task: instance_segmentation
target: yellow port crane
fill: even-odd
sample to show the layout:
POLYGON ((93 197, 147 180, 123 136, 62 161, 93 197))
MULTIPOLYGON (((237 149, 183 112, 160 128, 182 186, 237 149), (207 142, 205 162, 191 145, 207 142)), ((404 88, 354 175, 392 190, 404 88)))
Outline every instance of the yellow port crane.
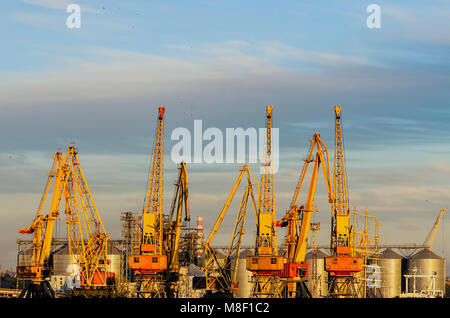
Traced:
POLYGON ((266 134, 265 141, 264 160, 262 164, 262 173, 258 201, 257 228, 254 254, 246 259, 246 268, 253 273, 252 280, 252 297, 261 298, 276 298, 281 296, 279 275, 284 270, 283 256, 278 256, 276 231, 275 224, 276 220, 275 195, 273 169, 272 136, 272 117, 273 105, 266 105, 266 134))
POLYGON ((329 294, 333 297, 357 297, 356 282, 355 274, 362 271, 363 267, 363 261, 361 257, 356 257, 352 252, 350 235, 351 231, 347 180, 345 166, 341 119, 341 106, 335 106, 335 145, 334 162, 333 185, 334 199, 332 203, 331 238, 331 246, 330 244, 331 255, 325 259, 325 269, 329 274, 329 294))
POLYGON ((108 286, 113 286, 115 277, 113 273, 108 272, 109 261, 107 255, 108 242, 109 234, 106 232, 78 159, 76 149, 72 146, 68 148, 70 169, 65 196, 65 200, 69 249, 69 255, 75 258, 80 268, 81 284, 82 289, 94 290, 90 292, 95 295, 97 290, 101 290, 108 286))
POLYGON ((286 282, 283 295, 289 298, 304 297, 311 297, 304 282, 308 275, 308 265, 305 260, 307 245, 308 235, 311 225, 311 217, 313 212, 317 212, 314 207, 314 202, 318 175, 321 165, 323 170, 324 179, 327 189, 330 203, 333 202, 333 195, 331 183, 328 149, 322 140, 319 134, 315 133, 310 141, 310 146, 307 157, 304 161, 304 165, 291 202, 290 208, 286 214, 276 225, 283 227, 287 226, 286 239, 287 250, 285 268, 281 276, 286 282), (308 194, 305 204, 299 207, 297 204, 298 198, 310 163, 314 162, 308 194), (313 150, 317 147, 315 154, 313 150))
POLYGON ((107 246, 109 236, 106 232, 88 186, 79 162, 76 149, 71 144, 65 155, 58 151, 55 155, 52 166, 35 219, 30 226, 19 230, 20 233, 33 234, 33 250, 31 264, 17 267, 17 277, 27 280, 26 286, 19 297, 54 297, 54 293, 47 279, 51 275, 52 267, 50 260, 50 251, 54 224, 59 218, 61 201, 65 201, 65 209, 68 237, 69 253, 70 259, 74 259, 80 271, 80 281, 78 286, 82 293, 97 293, 101 290, 110 289, 114 283, 114 274, 108 272, 107 246), (42 212, 52 184, 53 182, 53 191, 48 215, 44 216, 42 212))
POLYGON ((157 298, 166 296, 164 285, 163 274, 168 268, 167 256, 164 252, 163 247, 163 234, 164 230, 163 217, 163 132, 165 107, 159 107, 158 112, 156 136, 154 145, 152 162, 149 181, 144 205, 142 215, 142 224, 139 248, 137 252, 130 256, 129 263, 130 269, 135 270, 138 277, 138 296, 146 298, 157 298))
POLYGON ((54 292, 47 279, 51 275, 52 269, 50 262, 50 251, 53 232, 54 222, 59 219, 59 207, 64 190, 65 190, 67 181, 66 177, 68 168, 67 161, 67 153, 64 158, 59 150, 54 156, 51 170, 34 220, 29 227, 20 229, 18 233, 29 234, 33 234, 33 247, 32 256, 30 264, 19 266, 17 268, 17 277, 26 280, 26 285, 19 297, 35 298, 54 297, 54 292), (43 208, 53 180, 54 180, 54 188, 48 215, 43 215, 43 208))
POLYGON ((185 162, 181 162, 178 168, 179 172, 177 181, 175 183, 175 190, 169 216, 165 223, 163 211, 163 134, 165 107, 159 107, 158 112, 156 134, 149 180, 142 215, 142 226, 140 236, 140 243, 137 250, 129 257, 129 268, 135 271, 138 277, 137 296, 147 298, 171 298, 176 297, 177 290, 176 285, 179 279, 179 247, 183 207, 185 212, 184 221, 190 221, 188 187, 188 175, 185 162))
POLYGON ((185 216, 184 221, 190 221, 188 186, 188 175, 185 162, 181 162, 178 167, 179 171, 178 179, 175 184, 175 189, 169 217, 167 224, 164 229, 163 237, 164 241, 165 252, 167 256, 167 269, 164 275, 165 287, 167 296, 171 298, 176 295, 176 283, 179 279, 179 256, 180 236, 182 224, 182 216, 183 208, 184 206, 185 216))
POLYGON ((255 216, 257 215, 257 207, 253 191, 252 176, 256 183, 258 183, 256 179, 246 164, 240 169, 240 173, 223 207, 220 212, 211 232, 204 246, 205 254, 205 263, 204 268, 205 276, 201 277, 194 277, 193 284, 194 289, 206 290, 206 296, 215 296, 232 297, 233 293, 238 287, 238 283, 236 279, 240 251, 244 228, 249 197, 251 198, 255 216), (216 252, 211 245, 214 238, 217 233, 237 191, 245 174, 247 178, 247 186, 241 199, 239 209, 237 213, 229 246, 224 260, 219 259, 216 252))

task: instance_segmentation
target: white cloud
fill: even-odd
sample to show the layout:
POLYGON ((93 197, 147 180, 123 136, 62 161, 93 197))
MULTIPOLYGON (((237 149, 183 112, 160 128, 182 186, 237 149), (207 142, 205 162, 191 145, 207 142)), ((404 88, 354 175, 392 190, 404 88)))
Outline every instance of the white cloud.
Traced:
POLYGON ((327 52, 314 51, 301 49, 287 45, 274 41, 264 41, 259 48, 270 57, 274 57, 298 60, 320 66, 326 66, 359 65, 376 65, 375 63, 370 61, 365 58, 357 56, 347 56, 334 54, 327 52))
POLYGON ((302 92, 308 95, 320 94, 325 88, 331 95, 334 91, 342 93, 349 90, 354 91, 357 86, 364 90, 369 86, 372 92, 387 84, 376 76, 367 74, 365 70, 357 79, 350 74, 346 80, 337 81, 330 76, 282 67, 274 57, 278 54, 303 60, 326 70, 329 65, 344 65, 357 67, 369 64, 364 58, 339 56, 323 52, 304 52, 291 49, 292 53, 286 53, 282 44, 265 44, 253 46, 251 53, 245 52, 250 43, 238 41, 197 48, 198 52, 191 57, 171 58, 121 50, 98 47, 93 47, 79 50, 77 59, 58 56, 53 59, 58 62, 51 71, 27 74, 2 74, 9 79, 0 86, 0 102, 4 105, 29 105, 37 101, 41 103, 70 103, 97 101, 128 100, 132 98, 143 98, 150 99, 164 96, 164 100, 176 91, 179 95, 212 98, 218 91, 231 90, 239 93, 227 94, 227 98, 236 98, 241 94, 246 96, 241 100, 250 99, 255 100, 255 96, 283 95, 288 99, 290 94, 297 95, 302 92))

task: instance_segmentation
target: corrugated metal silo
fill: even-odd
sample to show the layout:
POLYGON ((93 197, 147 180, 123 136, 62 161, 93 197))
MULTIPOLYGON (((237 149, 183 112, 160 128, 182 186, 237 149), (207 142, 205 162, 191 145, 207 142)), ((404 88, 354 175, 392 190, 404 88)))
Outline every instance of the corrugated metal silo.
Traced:
POLYGON ((252 276, 252 273, 246 269, 246 257, 252 255, 252 251, 248 249, 241 251, 238 265, 236 279, 239 284, 238 290, 234 293, 234 297, 239 298, 249 298, 251 294, 251 285, 250 281, 252 276))
POLYGON ((116 282, 120 281, 120 280, 122 276, 121 270, 122 258, 122 254, 120 250, 118 248, 111 244, 109 244, 107 254, 108 252, 108 259, 110 262, 108 269, 109 272, 113 272, 115 275, 116 282))
POLYGON ((383 298, 392 298, 399 297, 401 293, 401 268, 402 256, 397 253, 391 249, 387 248, 378 257, 378 264, 380 268, 381 284, 381 293, 383 298))
POLYGON ((312 251, 308 252, 305 258, 309 265, 309 278, 307 284, 308 289, 310 292, 313 298, 319 298, 328 296, 328 274, 325 270, 324 262, 324 258, 330 256, 319 249, 316 255, 316 259, 314 259, 312 251))
POLYGON ((68 267, 72 264, 76 264, 76 259, 74 255, 70 259, 69 253, 69 249, 68 245, 65 245, 65 246, 58 250, 53 253, 52 252, 53 264, 53 270, 52 275, 63 276, 68 276, 71 274, 67 271, 70 271, 70 267, 68 267))
POLYGON ((408 259, 407 266, 407 274, 412 275, 425 275, 431 277, 424 277, 408 278, 408 292, 412 292, 433 293, 433 280, 432 275, 436 275, 435 284, 435 292, 443 294, 445 291, 446 263, 444 259, 429 249, 423 249, 408 259))

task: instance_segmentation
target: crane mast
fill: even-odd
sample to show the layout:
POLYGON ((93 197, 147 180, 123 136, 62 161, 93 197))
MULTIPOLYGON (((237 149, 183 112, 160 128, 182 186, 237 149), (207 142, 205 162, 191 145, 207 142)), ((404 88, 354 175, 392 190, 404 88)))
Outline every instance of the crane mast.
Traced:
POLYGON ((142 225, 139 249, 137 254, 131 255, 129 262, 131 269, 135 270, 138 276, 139 288, 138 295, 145 298, 164 297, 165 293, 163 285, 162 273, 167 269, 167 256, 163 252, 163 233, 164 229, 163 218, 163 132, 165 107, 158 107, 158 113, 156 134, 153 152, 152 163, 146 196, 142 214, 142 225))
POLYGON ((259 222, 257 247, 259 255, 272 255, 276 256, 278 254, 277 247, 275 227, 271 226, 275 219, 275 203, 273 165, 272 142, 272 117, 273 105, 266 105, 266 136, 264 156, 264 160, 262 164, 262 171, 260 192, 259 201, 259 222))
POLYGON ((284 270, 283 257, 278 255, 275 223, 276 223, 275 195, 273 169, 272 136, 272 117, 273 105, 266 105, 266 135, 264 155, 264 159, 262 163, 262 170, 261 183, 258 203, 257 228, 254 255, 246 258, 246 268, 253 273, 252 280, 252 296, 260 298, 275 297, 280 297, 280 285, 279 274, 284 270))
POLYGON ((347 182, 344 157, 344 151, 341 120, 341 106, 335 106, 335 147, 334 162, 333 185, 334 199, 332 203, 331 236, 331 241, 330 245, 331 251, 331 256, 325 259, 325 269, 329 274, 329 292, 332 297, 356 297, 357 295, 355 274, 362 271, 362 258, 356 257, 352 255, 350 234, 351 233, 350 216, 347 182))
POLYGON ((334 171, 333 186, 335 199, 332 214, 332 224, 331 247, 332 253, 339 255, 348 255, 350 252, 350 215, 348 195, 348 190, 346 176, 344 156, 343 141, 341 123, 341 107, 336 105, 335 110, 335 143, 334 166, 334 171))
POLYGON ((154 147, 153 157, 149 183, 142 215, 143 220, 142 237, 141 252, 147 253, 154 255, 161 255, 162 253, 163 204, 163 135, 164 117, 165 107, 158 107, 158 119, 157 130, 154 147))

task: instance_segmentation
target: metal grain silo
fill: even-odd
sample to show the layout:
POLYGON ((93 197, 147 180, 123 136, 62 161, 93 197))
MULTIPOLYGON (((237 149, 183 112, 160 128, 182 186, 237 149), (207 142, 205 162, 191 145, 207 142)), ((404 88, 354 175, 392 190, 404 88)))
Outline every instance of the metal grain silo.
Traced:
POLYGON ((107 250, 108 255, 107 257, 110 263, 107 269, 110 272, 114 273, 116 282, 120 281, 122 277, 122 254, 120 250, 115 246, 111 243, 108 246, 108 252, 107 250))
POLYGON ((399 297, 401 293, 401 270, 402 256, 397 253, 391 249, 387 248, 378 257, 378 265, 380 268, 380 275, 381 283, 380 281, 381 295, 384 298, 392 298, 399 297))
POLYGON ((328 296, 328 274, 325 270, 324 258, 328 257, 328 255, 319 249, 315 257, 311 250, 307 253, 305 258, 309 265, 309 275, 307 283, 308 290, 309 290, 313 298, 319 298, 328 296))
POLYGON ((238 263, 236 279, 238 283, 238 290, 233 293, 235 298, 249 298, 251 294, 251 285, 250 281, 252 276, 252 273, 246 269, 246 257, 251 256, 253 252, 248 249, 241 251, 239 258, 239 263, 238 263))
POLYGON ((414 276, 408 278, 408 284, 407 288, 409 293, 413 292, 417 293, 432 294, 434 288, 434 294, 436 294, 443 296, 445 291, 445 276, 446 278, 445 260, 441 257, 427 248, 426 248, 412 256, 407 262, 407 274, 414 276), (436 279, 432 279, 434 275, 436 279))
POLYGON ((70 267, 68 267, 72 264, 76 264, 76 257, 74 256, 70 257, 68 244, 59 249, 52 253, 53 265, 53 271, 52 275, 63 276, 69 276, 70 267))
POLYGON ((17 260, 17 266, 30 266, 32 262, 32 249, 30 248, 28 249, 27 249, 18 253, 17 260))

